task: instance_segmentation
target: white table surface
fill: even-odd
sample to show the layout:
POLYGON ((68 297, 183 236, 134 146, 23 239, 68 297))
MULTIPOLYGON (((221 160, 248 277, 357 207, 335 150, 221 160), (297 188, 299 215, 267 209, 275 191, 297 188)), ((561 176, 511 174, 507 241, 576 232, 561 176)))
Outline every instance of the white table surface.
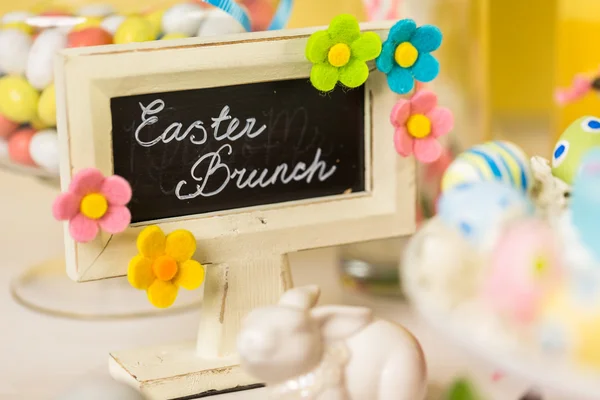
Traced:
MULTIPOLYGON (((50 209, 52 201, 58 190, 27 177, 17 176, 0 170, 0 299, 0 400, 25 399, 52 399, 82 378, 101 377, 107 374, 108 352, 114 350, 194 339, 199 321, 199 312, 190 312, 181 315, 133 320, 103 322, 61 319, 40 314, 26 309, 14 302, 9 293, 9 282, 27 267, 48 259, 62 256, 62 225, 52 219, 50 209)), ((431 381, 435 384, 445 384, 458 375, 470 375, 488 394, 488 399, 517 400, 527 387, 509 377, 494 383, 492 379, 494 368, 480 363, 470 355, 437 337, 407 305, 397 302, 341 293, 336 288, 322 287, 324 302, 328 303, 341 301, 372 306, 380 316, 396 320, 406 325, 420 340, 427 356, 431 381)), ((295 283, 322 283, 323 271, 333 274, 337 260, 335 250, 323 249, 291 256, 295 283)), ((209 398, 217 400, 263 400, 265 396, 261 389, 209 398)), ((431 399, 439 398, 432 390, 431 399)))

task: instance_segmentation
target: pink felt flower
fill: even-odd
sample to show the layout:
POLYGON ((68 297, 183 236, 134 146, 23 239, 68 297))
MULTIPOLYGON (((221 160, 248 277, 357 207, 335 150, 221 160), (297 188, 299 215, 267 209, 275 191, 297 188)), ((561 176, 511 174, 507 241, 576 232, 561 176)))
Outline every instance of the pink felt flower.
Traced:
POLYGON ((75 241, 84 243, 95 239, 100 228, 109 233, 114 234, 124 231, 131 221, 131 215, 129 210, 126 206, 132 196, 132 190, 128 182, 120 176, 105 177, 100 171, 94 168, 89 168, 81 171, 74 176, 68 190, 57 197, 53 205, 53 215, 58 220, 69 221, 69 230, 72 237, 75 241))
POLYGON ((391 113, 391 121, 396 129, 394 137, 395 148, 399 154, 406 157, 412 154, 420 161, 424 163, 430 163, 436 161, 442 154, 442 147, 437 139, 453 130, 454 120, 453 115, 449 109, 436 106, 438 102, 437 96, 431 91, 422 89, 416 92, 411 99, 402 99, 397 102, 391 113))

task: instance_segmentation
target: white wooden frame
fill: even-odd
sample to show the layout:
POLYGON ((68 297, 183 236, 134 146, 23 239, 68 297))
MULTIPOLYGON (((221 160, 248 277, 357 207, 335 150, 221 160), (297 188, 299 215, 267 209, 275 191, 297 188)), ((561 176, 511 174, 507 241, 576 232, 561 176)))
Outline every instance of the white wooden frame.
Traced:
MULTIPOLYGON (((255 383, 239 370, 235 354, 235 341, 241 317, 254 307, 275 302, 281 293, 292 285, 286 254, 296 251, 414 233, 415 226, 415 169, 413 160, 398 157, 393 148, 393 128, 389 122, 389 114, 397 99, 387 86, 385 75, 377 71, 371 62, 372 73, 366 84, 365 121, 367 190, 363 193, 327 197, 155 221, 166 233, 181 228, 191 230, 198 242, 197 259, 207 265, 202 321, 196 347, 194 343, 120 353, 111 355, 111 372, 117 377, 139 387, 152 398, 175 398, 214 389, 223 389, 255 383)), ((112 97, 308 77, 311 66, 304 56, 307 39, 317 28, 300 30, 245 34, 216 39, 190 39, 65 50, 58 56, 56 64, 58 127, 61 145, 61 179, 63 188, 68 185, 74 172, 93 165, 106 174, 113 174, 110 101, 112 97)), ((77 245, 65 232, 67 270, 70 277, 80 282, 126 275, 128 260, 136 254, 135 238, 149 222, 129 227, 124 233, 110 237, 105 235, 90 243, 77 245)), ((391 23, 363 24, 361 29, 375 31, 385 40, 391 23)))

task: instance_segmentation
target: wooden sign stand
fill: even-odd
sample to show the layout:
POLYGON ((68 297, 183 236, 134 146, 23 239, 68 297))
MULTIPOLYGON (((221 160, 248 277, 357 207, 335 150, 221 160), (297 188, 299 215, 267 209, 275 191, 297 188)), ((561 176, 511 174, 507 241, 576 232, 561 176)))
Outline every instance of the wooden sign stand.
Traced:
MULTIPOLYGON (((345 105, 331 115, 322 115, 310 104, 321 101, 344 101, 344 93, 361 93, 359 146, 348 137, 348 144, 334 142, 328 157, 340 148, 360 149, 360 161, 348 169, 347 181, 358 182, 361 190, 341 190, 331 194, 327 182, 312 191, 298 194, 295 200, 278 201, 276 191, 264 202, 224 210, 180 213, 179 207, 160 209, 161 200, 131 202, 134 223, 122 234, 102 236, 90 243, 78 244, 65 234, 68 275, 78 282, 124 276, 129 260, 136 254, 135 239, 144 226, 155 224, 168 233, 176 229, 188 229, 196 237, 198 245, 195 258, 204 264, 207 272, 198 341, 113 353, 110 357, 110 371, 115 378, 138 387, 152 399, 172 399, 260 384, 244 374, 238 365, 235 344, 241 320, 250 309, 276 302, 281 294, 293 285, 286 254, 302 250, 410 234, 415 231, 415 169, 413 160, 398 157, 393 146, 393 128, 389 122, 389 114, 397 99, 387 86, 386 77, 370 64, 371 75, 361 92, 348 92, 338 86, 333 94, 323 95, 314 90, 314 99, 306 101, 307 121, 326 124, 329 117, 342 123, 356 113, 348 113, 345 105), (157 218, 135 221, 139 206, 157 204, 152 212, 157 218)), ((63 188, 68 185, 74 173, 86 167, 97 167, 106 175, 135 173, 126 179, 134 180, 146 170, 123 169, 118 158, 121 135, 129 134, 114 122, 129 118, 139 124, 140 116, 125 114, 114 107, 114 99, 128 97, 137 102, 137 96, 192 90, 200 97, 208 87, 238 90, 238 85, 289 81, 307 85, 311 66, 304 56, 307 39, 317 28, 301 30, 246 34, 217 39, 191 39, 65 50, 57 59, 56 76, 59 133, 61 142, 61 177, 63 188)), ((141 184, 132 184, 134 193, 150 196, 152 176, 140 176, 141 184)), ((364 24, 360 29, 374 31, 384 39, 392 23, 364 24)), ((181 207, 203 207, 211 203, 208 197, 196 202, 184 200, 181 207)), ((292 92, 283 100, 273 99, 275 109, 281 103, 299 101, 292 92)), ((133 143, 133 158, 154 157, 148 149, 138 153, 133 143)), ((188 171, 170 164, 167 168, 189 178, 188 171)), ((334 156, 330 160, 342 171, 345 159, 334 156)), ((212 103, 194 104, 195 110, 207 110, 212 103)), ((250 192, 237 188, 230 200, 250 192)), ((249 97, 245 104, 268 104, 249 97)), ((329 125, 310 127, 315 134, 329 125)), ((139 106, 147 105, 147 97, 140 97, 139 106)), ((339 134, 332 127, 324 136, 339 134)), ((285 153, 289 145, 276 151, 285 153)), ((259 198, 254 192, 249 201, 259 198)), ((297 125, 290 122, 285 130, 297 125)))

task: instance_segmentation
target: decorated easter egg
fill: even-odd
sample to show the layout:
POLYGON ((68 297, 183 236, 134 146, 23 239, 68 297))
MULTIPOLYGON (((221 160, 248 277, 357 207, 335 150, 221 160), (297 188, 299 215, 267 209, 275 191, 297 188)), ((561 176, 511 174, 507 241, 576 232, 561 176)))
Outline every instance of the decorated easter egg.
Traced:
POLYGON ((464 183, 482 181, 499 181, 508 184, 524 193, 528 192, 533 183, 532 173, 528 157, 522 149, 513 143, 505 141, 493 141, 475 146, 459 155, 446 170, 442 179, 442 190, 445 191, 451 188, 464 183))
POLYGON ((5 139, 4 138, 0 138, 0 161, 9 157, 8 145, 8 141, 5 139))
POLYGON ((79 8, 76 13, 77 15, 87 17, 105 17, 112 14, 116 13, 115 8, 111 4, 103 3, 97 4, 91 4, 85 5, 79 8))
POLYGON ((26 79, 20 76, 12 75, 8 75, 0 78, 0 114, 2 114, 7 118, 19 124, 28 122, 36 117, 39 98, 39 93, 26 79))
POLYGON ((241 33, 246 32, 243 26, 228 13, 218 8, 214 8, 207 11, 204 19, 198 30, 196 35, 200 37, 207 36, 216 36, 230 34, 241 33))
POLYGON ((21 75, 25 72, 30 49, 32 45, 32 40, 30 35, 18 29, 5 29, 0 31, 0 71, 9 74, 21 75))
POLYGON ((17 123, 8 119, 4 115, 0 114, 0 138, 6 138, 16 130, 20 125, 17 123))
POLYGON ((112 35, 114 35, 118 29, 121 24, 126 18, 125 16, 116 14, 107 17, 101 22, 100 27, 111 34, 112 35))
POLYGON ((8 140, 8 146, 9 156, 12 161, 19 164, 33 166, 36 164, 30 155, 29 146, 32 138, 36 132, 34 129, 28 128, 23 128, 12 134, 8 140))
POLYGON ((162 19, 162 29, 165 34, 174 33, 182 33, 191 36, 195 36, 200 27, 207 12, 204 8, 197 4, 191 3, 182 3, 173 6, 166 10, 162 19))
POLYGON ((59 163, 58 138, 56 130, 52 129, 39 131, 34 134, 30 141, 29 146, 30 157, 37 165, 50 172, 58 175, 59 171, 59 163))
POLYGON ((38 116, 41 121, 48 126, 56 126, 56 99, 55 86, 56 85, 52 84, 42 91, 39 101, 38 106, 38 116))
POLYGON ((136 16, 132 16, 127 18, 122 22, 117 30, 113 39, 115 44, 122 44, 136 42, 142 42, 155 40, 156 36, 152 24, 142 17, 136 16))
POLYGON ((113 44, 113 38, 111 34, 103 29, 99 27, 92 27, 84 29, 77 31, 73 31, 68 34, 67 46, 71 48, 78 47, 82 47, 104 45, 113 44))
POLYGON ((28 19, 35 16, 33 13, 26 11, 13 11, 3 15, 1 20, 2 28, 4 29, 8 29, 12 28, 20 30, 27 34, 31 35, 34 31, 34 27, 26 23, 28 19))
POLYGON ((581 164, 581 161, 585 153, 595 146, 600 146, 600 118, 587 116, 578 119, 574 122, 563 132, 555 146, 552 157, 552 172, 554 176, 560 179, 569 185, 573 184, 574 179, 581 164))
POLYGON ((512 321, 522 323, 531 323, 539 312, 543 297, 555 288, 559 283, 563 274, 562 270, 559 243, 551 226, 543 220, 532 218, 528 218, 509 225, 501 234, 492 251, 490 268, 485 276, 482 288, 482 295, 494 311, 508 318, 512 321))
POLYGON ((438 205, 438 215, 444 223, 460 232, 469 242, 478 247, 493 243, 504 223, 533 214, 534 206, 527 196, 520 190, 501 182, 492 180, 460 185, 447 190, 441 195, 438 205))
POLYGON ((52 83, 54 78, 54 58, 56 54, 67 46, 67 34, 59 29, 48 29, 41 32, 37 37, 33 43, 30 53, 27 66, 26 73, 27 78, 33 87, 39 90, 42 90, 52 83))

